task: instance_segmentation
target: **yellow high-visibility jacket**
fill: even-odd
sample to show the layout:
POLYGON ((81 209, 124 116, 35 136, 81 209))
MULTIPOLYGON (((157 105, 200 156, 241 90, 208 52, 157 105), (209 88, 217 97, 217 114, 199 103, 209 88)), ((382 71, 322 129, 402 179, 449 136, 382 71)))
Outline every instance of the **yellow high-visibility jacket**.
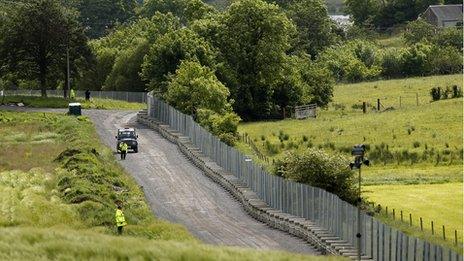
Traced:
POLYGON ((75 98, 75 92, 72 88, 70 91, 70 98, 73 99, 75 98))
POLYGON ((120 151, 122 151, 127 152, 128 148, 128 145, 126 143, 122 142, 123 143, 120 143, 119 147, 120 151))
POLYGON ((118 209, 117 208, 115 216, 116 222, 116 224, 118 227, 122 226, 126 226, 127 224, 125 220, 124 214, 123 214, 122 210, 118 209))

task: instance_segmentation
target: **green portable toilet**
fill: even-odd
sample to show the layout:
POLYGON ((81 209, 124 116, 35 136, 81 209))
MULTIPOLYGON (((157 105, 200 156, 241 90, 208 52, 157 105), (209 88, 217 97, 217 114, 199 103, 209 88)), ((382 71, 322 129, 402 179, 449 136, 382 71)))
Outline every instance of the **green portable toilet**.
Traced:
POLYGON ((81 115, 81 104, 79 103, 69 103, 69 110, 68 114, 71 115, 77 115, 77 116, 81 115))

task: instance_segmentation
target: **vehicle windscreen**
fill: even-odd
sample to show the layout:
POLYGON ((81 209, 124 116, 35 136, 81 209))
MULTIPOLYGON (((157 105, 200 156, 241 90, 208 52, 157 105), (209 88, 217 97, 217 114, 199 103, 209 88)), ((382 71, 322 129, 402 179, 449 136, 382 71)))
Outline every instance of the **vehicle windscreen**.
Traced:
POLYGON ((134 138, 135 140, 136 136, 134 131, 120 131, 118 137, 119 135, 119 139, 134 138))

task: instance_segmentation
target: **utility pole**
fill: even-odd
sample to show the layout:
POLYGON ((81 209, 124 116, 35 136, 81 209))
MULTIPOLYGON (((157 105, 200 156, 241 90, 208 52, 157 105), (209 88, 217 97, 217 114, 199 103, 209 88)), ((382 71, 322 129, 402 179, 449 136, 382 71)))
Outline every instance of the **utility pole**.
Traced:
POLYGON ((66 90, 64 90, 64 98, 68 98, 68 93, 70 90, 70 68, 69 51, 69 45, 68 45, 66 50, 67 68, 67 83, 66 90))
POLYGON ((361 261, 362 251, 362 242, 361 238, 362 234, 361 215, 361 205, 362 201, 361 194, 361 168, 363 164, 369 167, 370 163, 369 160, 365 158, 365 154, 366 148, 364 144, 358 144, 353 147, 351 155, 355 157, 354 162, 350 163, 350 169, 358 168, 358 188, 357 211, 357 235, 356 233, 357 241, 357 248, 358 260, 361 261))

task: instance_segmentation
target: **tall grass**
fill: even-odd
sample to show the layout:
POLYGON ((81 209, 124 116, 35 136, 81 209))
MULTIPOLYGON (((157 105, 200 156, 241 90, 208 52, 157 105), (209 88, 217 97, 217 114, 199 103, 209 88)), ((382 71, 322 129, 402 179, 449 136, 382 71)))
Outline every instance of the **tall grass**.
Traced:
POLYGON ((213 260, 289 260, 310 260, 314 261, 323 260, 346 260, 340 257, 314 256, 306 256, 276 251, 262 251, 249 249, 229 247, 220 247, 196 243, 171 241, 159 241, 132 238, 124 236, 118 237, 105 235, 91 231, 81 230, 77 231, 64 228, 39 229, 33 228, 24 229, 18 228, 2 228, 0 232, 0 260, 7 260, 94 260, 213 260))

